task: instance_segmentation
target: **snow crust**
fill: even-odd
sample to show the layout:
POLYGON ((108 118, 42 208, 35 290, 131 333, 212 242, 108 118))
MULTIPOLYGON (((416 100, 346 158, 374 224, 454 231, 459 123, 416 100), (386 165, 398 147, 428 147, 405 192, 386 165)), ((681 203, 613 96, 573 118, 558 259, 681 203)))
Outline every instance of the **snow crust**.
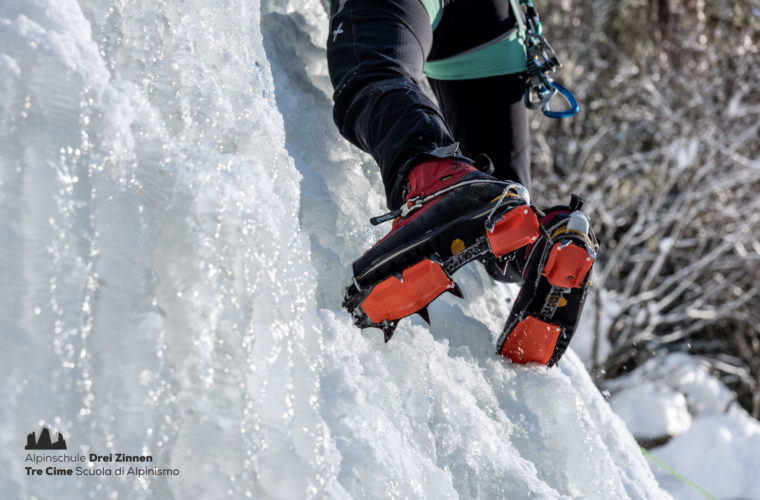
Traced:
POLYGON ((465 268, 456 276, 469 300, 441 299, 431 307, 432 329, 407 319, 388 345, 378 331, 359 332, 339 305, 350 263, 386 229, 368 226, 367 218, 384 210, 379 174, 370 159, 347 146, 333 128, 324 50, 328 22, 319 1, 180 0, 115 2, 103 0, 4 0, 0 5, 0 209, 0 273, 2 277, 0 375, 5 403, 0 409, 0 490, 6 498, 666 498, 629 432, 595 388, 579 358, 570 350, 557 369, 513 366, 492 352, 515 290, 490 283, 478 267, 465 268), (45 424, 64 434, 71 452, 152 454, 155 464, 181 470, 172 478, 31 478, 24 476, 25 436, 45 424))
POLYGON ((691 424, 691 416, 688 411, 686 397, 682 394, 666 387, 651 382, 632 387, 613 396, 610 402, 612 409, 625 421, 630 432, 639 440, 649 440, 657 438, 678 435, 688 430, 691 424), (646 410, 642 411, 641 406, 643 400, 647 402, 646 410))
MULTIPOLYGON (((760 424, 734 401, 735 395, 709 372, 705 363, 686 354, 674 353, 660 359, 652 359, 630 374, 606 384, 613 393, 610 399, 613 408, 623 419, 636 438, 649 439, 670 436, 674 439, 650 451, 660 460, 716 498, 757 498, 760 491, 760 479, 754 472, 760 464, 760 424)), ((702 499, 705 495, 657 466, 655 470, 659 482, 677 499, 702 499)))

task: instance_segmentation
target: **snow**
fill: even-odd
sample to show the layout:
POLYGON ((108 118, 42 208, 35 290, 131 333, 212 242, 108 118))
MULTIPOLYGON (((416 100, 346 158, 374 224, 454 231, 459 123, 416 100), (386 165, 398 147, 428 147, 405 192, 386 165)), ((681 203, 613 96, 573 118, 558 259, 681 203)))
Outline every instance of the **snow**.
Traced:
MULTIPOLYGON (((468 301, 445 297, 431 305, 432 328, 415 319, 403 321, 391 343, 385 344, 379 331, 358 331, 339 305, 351 261, 387 228, 368 226, 368 217, 385 211, 379 175, 371 160, 342 141, 333 127, 323 43, 328 22, 319 1, 208 1, 6 0, 0 4, 0 210, 0 257, 1 293, 0 377, 5 404, 0 409, 0 491, 7 498, 667 498, 622 420, 610 408, 571 349, 556 369, 514 366, 492 353, 515 289, 491 283, 476 265, 456 274, 468 301), (152 454, 156 465, 181 470, 177 477, 27 477, 24 472, 25 436, 45 424, 64 434, 71 452, 152 454)), ((667 448, 694 434, 683 446, 708 445, 698 417, 690 429, 663 448, 663 459, 688 466, 667 448)), ((754 445, 752 428, 733 413, 711 415, 734 436, 741 432, 754 445)), ((740 466, 729 477, 746 494, 754 478, 740 466)), ((740 458, 750 461, 757 455, 747 446, 740 458)), ((690 394, 696 397, 702 385, 695 379, 690 394)))
POLYGON ((691 427, 691 417, 687 407, 686 396, 667 387, 652 383, 646 383, 622 391, 611 398, 610 403, 613 410, 625 421, 630 432, 639 440, 648 440, 681 434, 691 427), (647 401, 647 411, 641 412, 641 401, 647 401))
MULTIPOLYGON (((709 415, 696 419, 688 431, 656 451, 656 456, 666 463, 678 464, 678 472, 693 479, 704 489, 717 498, 757 498, 760 491, 760 477, 753 473, 760 465, 760 424, 737 407, 733 407, 728 413, 720 415, 709 415)), ((664 475, 659 475, 660 482, 677 498, 688 499, 698 499, 704 497, 687 485, 664 475)))
MULTIPOLYGON (((605 289, 595 293, 590 293, 584 307, 584 311, 581 317, 577 331, 572 340, 572 348, 589 368, 596 366, 610 354, 612 350, 611 342, 601 333, 608 331, 615 318, 622 310, 621 304, 615 301, 605 289)), ((594 274, 592 276, 592 288, 593 286, 594 274)))
MULTIPOLYGON (((612 407, 623 419, 634 436, 646 439, 672 436, 667 443, 651 450, 654 456, 716 498, 757 498, 760 491, 760 479, 754 472, 760 463, 760 424, 734 402, 735 395, 709 372, 707 365, 696 358, 680 353, 673 353, 662 358, 651 360, 629 374, 608 383, 607 388, 613 393, 610 399, 612 407)), ((655 469, 658 480, 676 499, 704 499, 703 494, 659 468, 655 469)))

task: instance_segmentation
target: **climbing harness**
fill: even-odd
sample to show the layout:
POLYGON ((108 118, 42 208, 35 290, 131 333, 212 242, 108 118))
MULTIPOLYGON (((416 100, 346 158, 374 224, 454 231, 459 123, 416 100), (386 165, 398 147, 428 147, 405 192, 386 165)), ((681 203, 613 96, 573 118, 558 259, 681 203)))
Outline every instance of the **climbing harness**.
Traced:
MULTIPOLYGON (((462 80, 512 74, 526 72, 528 77, 524 101, 526 106, 531 109, 540 109, 547 117, 560 119, 574 116, 579 110, 579 105, 572 92, 549 75, 560 68, 561 64, 555 52, 542 34, 542 26, 537 12, 531 0, 508 0, 518 23, 514 28, 494 39, 461 53, 446 58, 426 61, 423 71, 428 77, 439 80, 462 80), (561 110, 553 110, 550 105, 556 95, 565 100, 566 108, 561 110)), ((441 0, 421 0, 429 15, 434 30, 442 17, 441 0)))

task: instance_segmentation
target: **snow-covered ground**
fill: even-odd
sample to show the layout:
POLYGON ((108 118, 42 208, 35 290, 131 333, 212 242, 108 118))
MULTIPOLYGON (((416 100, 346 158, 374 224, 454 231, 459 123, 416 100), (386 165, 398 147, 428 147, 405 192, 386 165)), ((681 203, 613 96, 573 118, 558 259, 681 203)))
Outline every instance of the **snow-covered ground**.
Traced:
MULTIPOLYGON (((433 303, 431 329, 414 319, 404 321, 387 346, 378 331, 357 331, 339 305, 350 262, 386 229, 369 227, 366 219, 384 211, 379 175, 369 158, 346 146, 333 127, 323 45, 328 24, 319 0, 158 0, 4 0, 0 4, 0 304, 0 377, 5 405, 0 406, 0 490, 3 498, 667 498, 627 428, 593 385, 579 357, 570 351, 556 369, 514 366, 492 354, 513 290, 490 282, 477 266, 456 274, 468 301, 444 298, 433 303), (26 475, 26 435, 44 425, 65 435, 69 453, 151 454, 154 466, 179 470, 173 477, 38 477, 26 475)), ((645 376, 654 386, 637 409, 625 398, 625 381, 612 388, 614 404, 631 425, 647 421, 653 394, 670 390, 658 410, 668 416, 668 429, 684 433, 654 453, 715 495, 751 498, 757 491, 757 424, 736 408, 723 412, 726 393, 708 375, 654 377, 645 376)), ((693 491, 658 474, 661 483, 678 498, 689 498, 693 491)), ((686 359, 672 361, 673 370, 692 364, 686 359)))
MULTIPOLYGON (((735 395, 709 373, 706 364, 688 355, 675 353, 660 359, 651 360, 627 376, 612 381, 606 385, 612 393, 610 400, 612 408, 624 419, 633 435, 642 440, 670 435, 675 437, 664 445, 651 450, 654 456, 715 497, 725 499, 760 499, 760 477, 754 473, 760 466, 760 424, 734 401, 735 395)), ((655 471, 660 484, 678 499, 704 499, 704 494, 656 466, 655 471)))

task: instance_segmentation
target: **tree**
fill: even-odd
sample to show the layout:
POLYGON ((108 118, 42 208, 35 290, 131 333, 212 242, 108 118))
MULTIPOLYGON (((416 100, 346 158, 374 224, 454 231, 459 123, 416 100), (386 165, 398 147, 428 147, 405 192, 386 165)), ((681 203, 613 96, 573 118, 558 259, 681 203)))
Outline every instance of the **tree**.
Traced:
POLYGON ((580 98, 583 112, 572 120, 556 121, 534 117, 534 163, 537 198, 564 200, 572 191, 584 195, 602 247, 589 300, 599 300, 600 289, 608 290, 624 308, 604 332, 597 326, 597 339, 607 338, 614 350, 602 360, 597 351, 593 371, 600 381, 634 367, 662 349, 686 351, 706 357, 724 380, 738 392, 741 402, 757 417, 760 413, 760 212, 760 15, 748 0, 726 3, 707 0, 569 0, 540 6, 547 33, 565 66, 558 75, 580 98))

